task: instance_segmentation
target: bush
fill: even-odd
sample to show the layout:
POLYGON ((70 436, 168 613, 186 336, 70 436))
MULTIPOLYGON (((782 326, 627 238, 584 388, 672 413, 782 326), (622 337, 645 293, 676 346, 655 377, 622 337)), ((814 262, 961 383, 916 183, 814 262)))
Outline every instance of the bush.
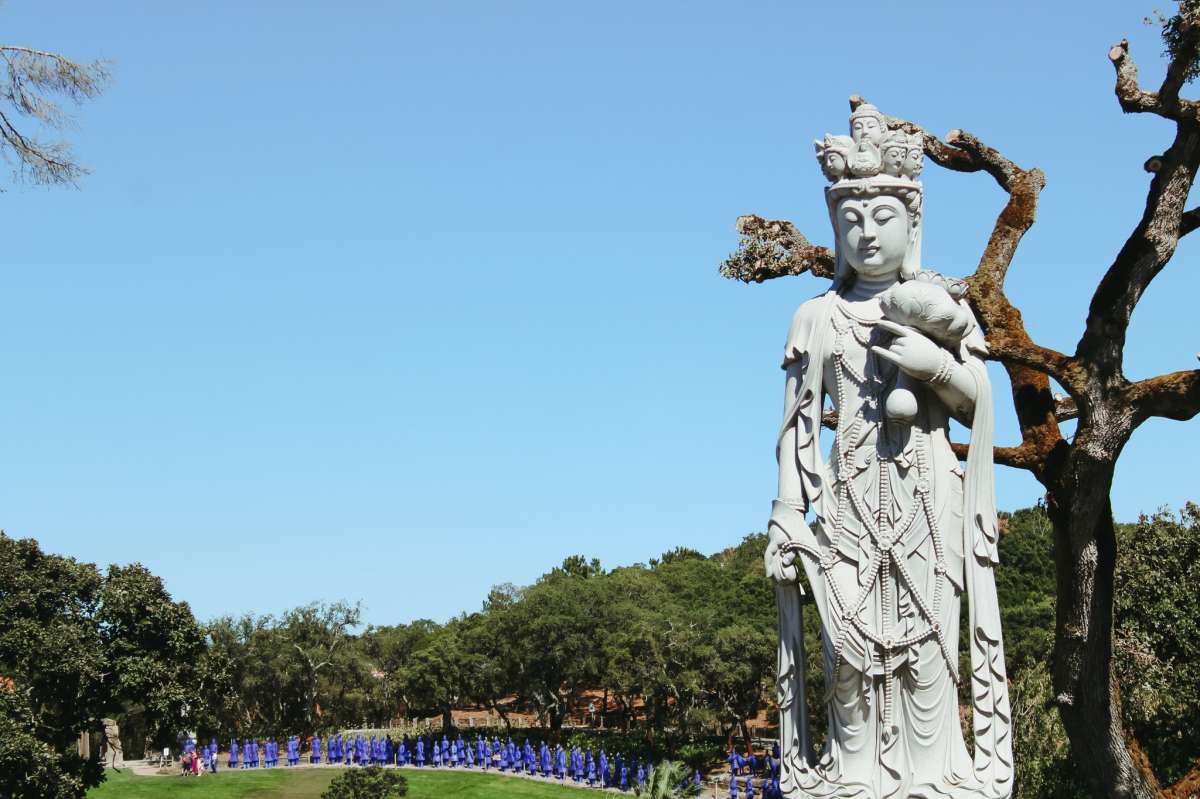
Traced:
POLYGON ((393 797, 405 796, 407 792, 407 782, 404 776, 395 770, 387 770, 374 766, 363 768, 352 768, 343 772, 332 781, 326 791, 321 795, 321 799, 389 799, 393 797))
POLYGON ((1012 683, 1011 692, 1016 779, 1014 799, 1081 799, 1087 795, 1080 782, 1078 772, 1071 760, 1068 741, 1057 710, 1050 705, 1053 694, 1050 675, 1044 663, 1036 663, 1020 671, 1012 683))

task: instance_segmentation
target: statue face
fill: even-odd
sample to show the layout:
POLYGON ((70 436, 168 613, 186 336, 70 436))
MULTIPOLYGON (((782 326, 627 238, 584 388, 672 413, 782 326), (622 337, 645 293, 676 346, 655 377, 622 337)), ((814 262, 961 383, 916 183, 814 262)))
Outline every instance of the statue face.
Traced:
POLYGON ((919 173, 922 167, 923 157, 923 149, 913 147, 907 150, 904 162, 904 172, 910 176, 914 176, 919 173))
POLYGON ((896 145, 891 145, 886 148, 883 153, 883 171, 890 176, 900 176, 906 153, 906 148, 896 145))
POLYGON ((872 278, 897 277, 906 256, 910 238, 910 226, 907 210, 901 199, 890 195, 879 195, 874 197, 864 198, 847 197, 839 201, 836 212, 836 219, 839 250, 849 265, 859 274, 872 278))
POLYGON ((830 149, 826 151, 824 161, 825 173, 830 179, 839 178, 845 174, 847 165, 844 153, 838 150, 830 149))
POLYGON ((884 132, 877 117, 867 115, 853 119, 851 131, 853 140, 856 144, 861 142, 864 138, 874 144, 879 144, 884 132))

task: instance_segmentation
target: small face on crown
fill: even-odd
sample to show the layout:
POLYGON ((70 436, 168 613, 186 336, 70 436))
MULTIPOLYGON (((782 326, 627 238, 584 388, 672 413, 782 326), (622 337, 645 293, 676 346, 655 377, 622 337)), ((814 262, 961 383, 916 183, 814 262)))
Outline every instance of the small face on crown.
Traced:
POLYGON ((920 175, 923 165, 924 150, 923 141, 923 136, 919 133, 915 133, 910 136, 904 162, 902 169, 902 173, 906 176, 913 179, 920 175))
POLYGON ((881 147, 882 163, 882 171, 889 176, 898 177, 902 174, 902 170, 908 150, 908 138, 906 134, 900 131, 889 131, 885 136, 881 147))
POLYGON ((846 176, 850 154, 854 147, 852 139, 847 136, 838 136, 826 134, 824 141, 814 141, 819 163, 826 178, 831 181, 836 181, 846 176))
POLYGON ((874 145, 879 146, 887 130, 885 118, 878 108, 868 103, 864 103, 854 110, 850 118, 851 135, 855 144, 860 144, 864 139, 874 145))

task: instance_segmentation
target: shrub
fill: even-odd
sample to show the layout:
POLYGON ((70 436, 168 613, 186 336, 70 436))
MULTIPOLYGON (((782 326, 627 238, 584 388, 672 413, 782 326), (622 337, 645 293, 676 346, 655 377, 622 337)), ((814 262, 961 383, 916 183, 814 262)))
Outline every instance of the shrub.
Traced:
POLYGON ((374 766, 363 768, 352 768, 343 772, 332 781, 326 791, 321 795, 321 799, 386 799, 407 795, 407 782, 404 776, 395 770, 387 770, 374 766))

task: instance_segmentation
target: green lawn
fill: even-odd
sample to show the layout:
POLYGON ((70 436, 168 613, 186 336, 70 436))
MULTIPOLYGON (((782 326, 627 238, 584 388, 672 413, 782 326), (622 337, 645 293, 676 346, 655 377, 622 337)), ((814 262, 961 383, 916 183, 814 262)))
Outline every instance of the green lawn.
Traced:
MULTIPOLYGON (((179 796, 194 799, 316 799, 339 771, 335 769, 280 769, 224 772, 195 778, 172 776, 141 777, 125 772, 108 771, 108 778, 104 784, 88 793, 88 799, 174 799, 179 796)), ((444 796, 459 799, 488 799, 492 797, 505 797, 513 799, 582 799, 587 795, 577 790, 520 778, 474 773, 405 769, 410 799, 439 799, 444 796)))

